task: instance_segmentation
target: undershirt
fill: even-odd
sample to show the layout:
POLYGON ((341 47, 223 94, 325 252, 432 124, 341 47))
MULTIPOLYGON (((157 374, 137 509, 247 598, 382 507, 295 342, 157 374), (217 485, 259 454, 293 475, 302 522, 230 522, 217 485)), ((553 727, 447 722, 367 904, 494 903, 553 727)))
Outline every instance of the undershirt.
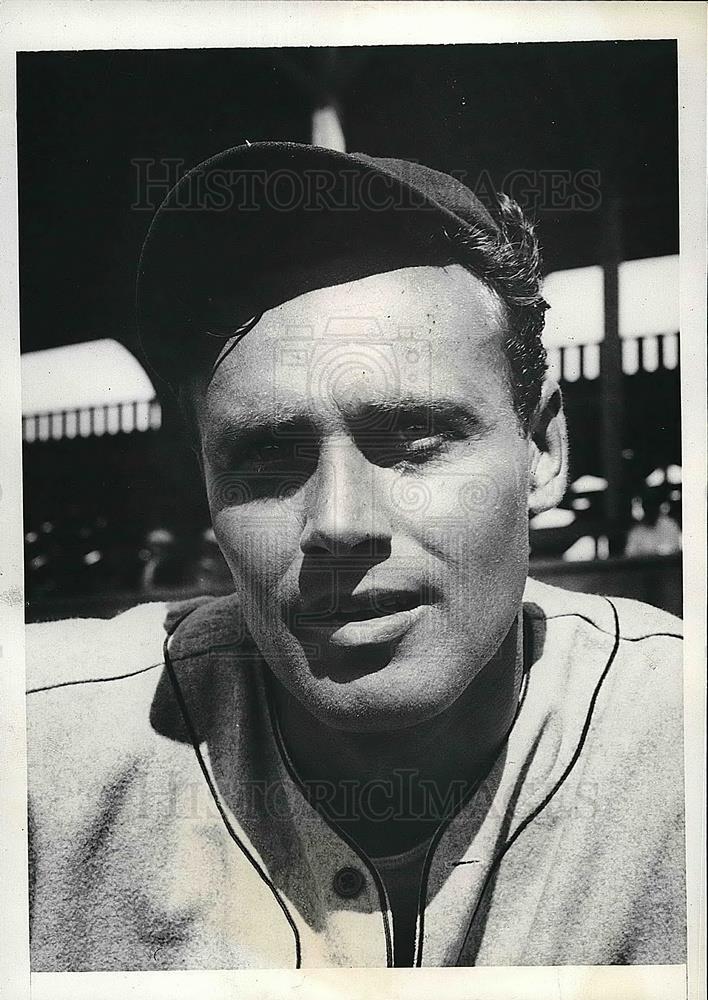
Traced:
POLYGON ((420 886, 423 866, 431 837, 403 853, 382 857, 371 858, 384 883, 391 908, 393 920, 394 944, 394 967, 412 967, 414 963, 416 929, 420 886))

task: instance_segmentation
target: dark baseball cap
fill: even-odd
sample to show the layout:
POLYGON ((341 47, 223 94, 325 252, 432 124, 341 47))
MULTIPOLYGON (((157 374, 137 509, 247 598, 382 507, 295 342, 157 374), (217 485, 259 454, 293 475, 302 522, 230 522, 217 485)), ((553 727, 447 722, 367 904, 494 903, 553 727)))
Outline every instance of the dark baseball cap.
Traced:
POLYGON ((139 333, 148 368, 174 385, 197 367, 210 363, 236 331, 268 309, 308 291, 407 266, 450 263, 454 257, 447 236, 480 230, 493 238, 501 235, 496 221, 475 194, 458 179, 412 161, 376 157, 293 143, 263 142, 238 146, 215 155, 186 173, 169 192, 155 214, 143 246, 138 269, 136 297, 139 333))

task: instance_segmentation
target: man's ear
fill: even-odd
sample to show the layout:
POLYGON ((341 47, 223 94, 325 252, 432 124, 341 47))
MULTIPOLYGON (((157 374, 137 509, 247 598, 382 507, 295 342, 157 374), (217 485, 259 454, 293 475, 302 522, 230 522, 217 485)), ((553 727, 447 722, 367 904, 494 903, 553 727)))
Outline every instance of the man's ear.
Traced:
POLYGON ((567 485, 568 463, 568 450, 566 424, 560 387, 554 379, 546 377, 542 389, 541 397, 530 428, 529 439, 529 484, 528 505, 531 516, 553 508, 563 499, 567 485))

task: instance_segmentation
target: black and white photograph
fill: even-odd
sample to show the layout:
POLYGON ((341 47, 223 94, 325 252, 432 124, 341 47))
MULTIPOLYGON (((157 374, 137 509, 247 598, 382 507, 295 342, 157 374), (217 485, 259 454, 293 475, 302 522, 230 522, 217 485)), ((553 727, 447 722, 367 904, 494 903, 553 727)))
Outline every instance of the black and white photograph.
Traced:
MULTIPOLYGON (((704 584, 691 555, 705 537, 704 515, 689 500, 705 493, 705 410, 686 403, 686 380, 705 378, 705 323, 683 328, 706 304, 697 284, 705 220, 687 219, 686 196, 705 194, 705 169, 687 175, 681 28, 705 33, 704 5, 656 4, 677 17, 673 32, 523 41, 407 38, 402 27, 428 4, 271 4, 271 23, 312 12, 311 36, 178 43, 29 45, 12 53, 16 110, 16 365, 18 482, 0 495, 17 506, 18 581, 6 593, 24 618, 22 754, 26 791, 20 861, 27 887, 26 952, 32 983, 53 974, 457 969, 473 989, 478 970, 527 970, 529 986, 540 970, 642 970, 644 986, 608 986, 585 997, 691 997, 698 896, 689 883, 703 761, 696 704, 706 686, 695 616, 704 584), (317 34, 317 13, 336 21, 336 9, 400 11, 401 41, 335 44, 317 34)), ((258 23, 258 4, 226 4, 229 23, 258 23)), ((507 18, 561 5, 505 4, 507 18)), ((452 17, 488 4, 429 4, 452 17)), ((565 4, 579 15, 622 5, 565 4)))

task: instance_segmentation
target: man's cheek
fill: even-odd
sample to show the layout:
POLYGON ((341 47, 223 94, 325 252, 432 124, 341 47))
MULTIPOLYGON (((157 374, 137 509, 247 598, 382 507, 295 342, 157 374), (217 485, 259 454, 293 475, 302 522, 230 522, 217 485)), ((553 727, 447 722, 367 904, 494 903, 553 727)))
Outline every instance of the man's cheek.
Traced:
POLYGON ((405 515, 409 527, 422 537, 426 546, 446 554, 454 562, 463 562, 467 559, 487 555, 498 558, 501 552, 513 548, 524 530, 527 520, 526 493, 524 488, 523 473, 510 463, 507 467, 472 469, 462 468, 397 486, 400 494, 397 513, 405 515))
POLYGON ((256 516, 246 516, 235 510, 224 510, 214 516, 213 525, 216 537, 237 586, 250 592, 260 600, 264 600, 275 591, 292 560, 292 535, 287 523, 277 524, 274 519, 260 519, 256 516))

